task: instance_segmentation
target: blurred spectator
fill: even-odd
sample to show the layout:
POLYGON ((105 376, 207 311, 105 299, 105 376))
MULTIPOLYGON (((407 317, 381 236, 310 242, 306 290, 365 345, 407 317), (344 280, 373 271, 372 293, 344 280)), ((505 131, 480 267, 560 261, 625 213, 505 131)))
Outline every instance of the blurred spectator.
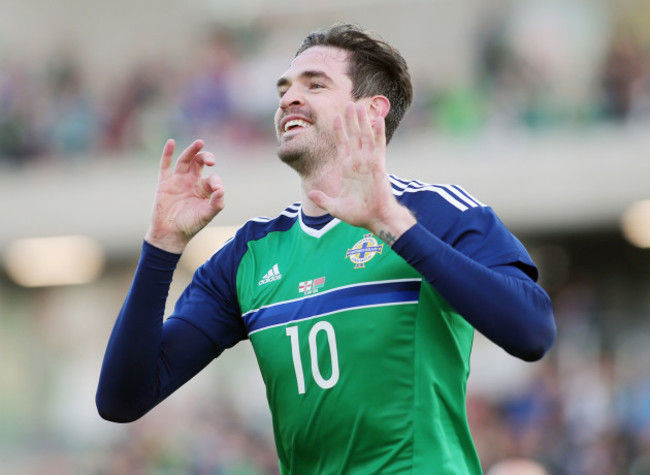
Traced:
POLYGON ((180 91, 180 101, 181 121, 179 125, 185 129, 184 135, 188 137, 199 137, 216 134, 223 139, 228 139, 229 135, 230 123, 236 113, 233 107, 233 84, 239 60, 239 54, 233 41, 226 32, 216 31, 201 49, 201 53, 197 59, 180 91))
POLYGON ((50 97, 48 124, 48 148, 57 155, 65 157, 78 156, 97 149, 98 119, 92 97, 86 86, 77 63, 68 59, 64 59, 57 62, 55 68, 49 77, 50 97))
POLYGON ((633 106, 633 87, 635 83, 641 76, 643 65, 643 58, 641 46, 628 31, 619 31, 614 36, 604 64, 602 76, 603 99, 603 113, 605 118, 620 121, 626 119, 633 106))
POLYGON ((23 164, 36 155, 43 152, 44 144, 38 132, 36 113, 36 105, 38 88, 35 83, 35 79, 31 71, 23 69, 23 65, 7 65, 3 67, 0 62, 0 158, 17 165, 23 164))
MULTIPOLYGON (((122 152, 142 147, 147 139, 146 135, 151 132, 144 127, 143 122, 146 111, 153 108, 163 100, 170 99, 163 96, 164 81, 170 81, 168 75, 174 74, 161 65, 147 64, 141 65, 111 92, 111 96, 105 107, 105 113, 102 142, 105 149, 116 152, 122 152)), ((163 116, 160 118, 161 128, 167 118, 163 116)))
POLYGON ((490 103, 490 120, 492 124, 510 127, 524 126, 530 129, 543 129, 560 125, 575 124, 580 125, 593 119, 598 101, 598 92, 591 86, 599 73, 599 60, 605 46, 602 39, 605 22, 601 6, 586 2, 565 2, 558 0, 532 0, 525 2, 515 2, 505 15, 493 20, 489 19, 483 23, 485 30, 480 38, 479 55, 479 70, 487 89, 487 96, 490 103))

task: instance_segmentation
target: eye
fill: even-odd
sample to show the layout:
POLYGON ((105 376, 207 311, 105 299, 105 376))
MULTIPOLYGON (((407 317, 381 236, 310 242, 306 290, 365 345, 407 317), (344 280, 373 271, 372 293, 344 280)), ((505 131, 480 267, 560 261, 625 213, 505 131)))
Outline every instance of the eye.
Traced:
POLYGON ((317 82, 313 82, 311 83, 310 84, 310 89, 318 89, 326 87, 322 84, 317 82))
POLYGON ((286 88, 281 88, 283 89, 278 89, 278 94, 281 99, 285 94, 286 94, 287 90, 286 88))

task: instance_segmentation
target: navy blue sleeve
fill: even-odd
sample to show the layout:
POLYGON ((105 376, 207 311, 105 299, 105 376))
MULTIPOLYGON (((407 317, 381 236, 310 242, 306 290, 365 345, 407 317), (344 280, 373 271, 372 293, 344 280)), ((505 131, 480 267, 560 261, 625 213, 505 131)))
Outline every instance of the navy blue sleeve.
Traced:
POLYGON ((231 347, 240 341, 247 338, 247 333, 242 319, 237 296, 236 277, 239 261, 243 252, 241 248, 245 246, 236 238, 227 243, 207 261, 197 269, 190 284, 181 295, 176 303, 174 311, 168 320, 181 320, 200 330, 221 351, 231 347))
POLYGON ((165 304, 173 273, 180 256, 156 248, 144 242, 141 255, 132 284, 112 331, 105 354, 96 395, 96 404, 100 415, 105 419, 117 422, 128 422, 138 419, 183 384, 194 376, 220 353, 220 349, 197 328, 180 319, 168 319, 163 323, 165 304))
POLYGON ((490 244, 491 236, 504 233, 505 227, 500 227, 494 232, 483 233, 473 230, 457 234, 451 243, 445 242, 418 223, 402 235, 393 245, 393 249, 418 271, 453 308, 477 330, 511 354, 524 360, 533 361, 540 359, 551 346, 555 338, 556 330, 551 301, 546 292, 533 280, 537 277, 536 269, 513 236, 511 249, 506 246, 497 247, 495 243, 490 244), (483 241, 487 245, 481 246, 479 241, 483 241))

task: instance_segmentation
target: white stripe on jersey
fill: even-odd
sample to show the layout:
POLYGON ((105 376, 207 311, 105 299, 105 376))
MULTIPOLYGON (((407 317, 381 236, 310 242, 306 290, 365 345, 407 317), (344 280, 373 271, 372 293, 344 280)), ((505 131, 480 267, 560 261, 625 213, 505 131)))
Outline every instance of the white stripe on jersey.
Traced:
POLYGON ((391 279, 368 282, 363 282, 354 284, 350 284, 334 288, 315 294, 305 296, 303 295, 292 299, 276 302, 253 309, 247 311, 241 315, 242 319, 249 315, 249 314, 257 312, 263 309, 277 306, 308 299, 339 291, 343 289, 357 287, 370 286, 378 284, 383 284, 407 282, 422 282, 422 278, 403 278, 401 279, 391 279))
MULTIPOLYGON (((298 215, 300 208, 300 203, 298 202, 289 206, 278 215, 281 216, 285 216, 291 218, 295 217, 298 215)), ((263 216, 259 216, 250 219, 250 221, 256 222, 263 223, 269 222, 277 218, 271 218, 263 216)))
POLYGON ((487 207, 487 205, 478 200, 474 197, 461 186, 459 185, 448 185, 456 189, 466 197, 466 198, 471 200, 479 206, 482 207, 487 207))
POLYGON ((398 178, 393 175, 389 175, 389 179, 393 187, 393 193, 397 196, 401 196, 405 193, 413 193, 421 191, 430 191, 438 194, 459 210, 464 211, 470 208, 482 207, 486 205, 475 199, 461 187, 456 185, 436 185, 428 184, 415 180, 408 182, 398 178))
POLYGON ((468 205, 470 208, 479 207, 479 203, 477 201, 473 200, 469 197, 463 193, 453 185, 449 185, 445 184, 445 185, 439 184, 441 185, 432 185, 434 186, 443 189, 452 194, 458 199, 468 205))
POLYGON ((292 218, 297 216, 299 213, 301 208, 301 204, 300 202, 296 202, 291 205, 284 210, 280 215, 281 215, 292 218))

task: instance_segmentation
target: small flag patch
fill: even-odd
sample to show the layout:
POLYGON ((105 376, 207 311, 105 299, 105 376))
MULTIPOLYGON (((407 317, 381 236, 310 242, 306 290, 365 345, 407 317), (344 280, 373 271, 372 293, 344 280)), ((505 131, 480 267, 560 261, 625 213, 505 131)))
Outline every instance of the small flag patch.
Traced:
POLYGON ((305 295, 307 295, 318 292, 318 289, 323 287, 325 283, 325 276, 319 278, 311 280, 304 281, 299 283, 299 292, 305 295))

